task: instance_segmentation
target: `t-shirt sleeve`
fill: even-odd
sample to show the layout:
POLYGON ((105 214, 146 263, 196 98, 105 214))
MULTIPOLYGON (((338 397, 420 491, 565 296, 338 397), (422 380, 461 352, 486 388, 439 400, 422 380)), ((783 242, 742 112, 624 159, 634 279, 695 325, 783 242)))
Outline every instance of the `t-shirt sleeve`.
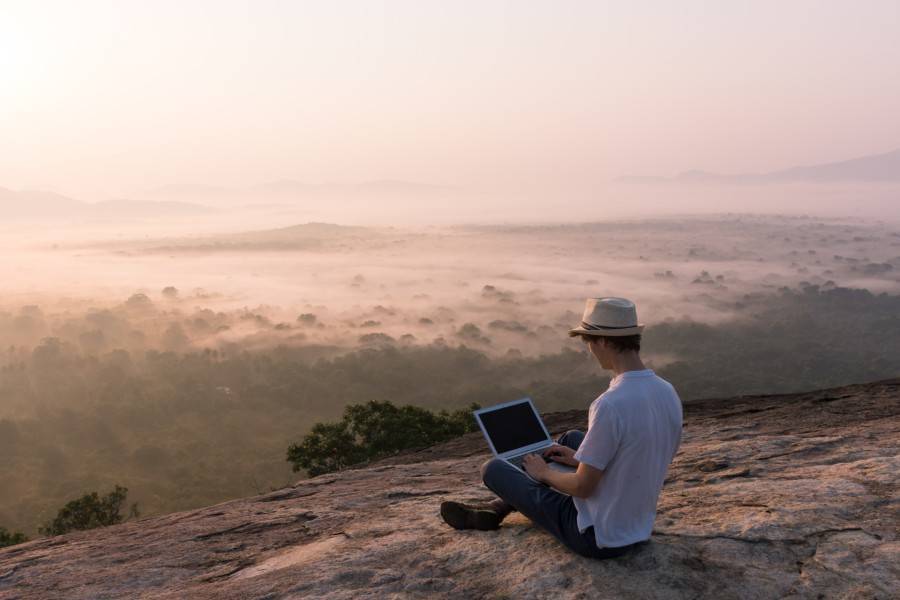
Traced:
POLYGON ((573 457, 578 461, 585 463, 599 470, 604 470, 617 452, 621 439, 621 425, 619 417, 613 408, 607 403, 601 402, 598 407, 593 419, 583 440, 573 457))

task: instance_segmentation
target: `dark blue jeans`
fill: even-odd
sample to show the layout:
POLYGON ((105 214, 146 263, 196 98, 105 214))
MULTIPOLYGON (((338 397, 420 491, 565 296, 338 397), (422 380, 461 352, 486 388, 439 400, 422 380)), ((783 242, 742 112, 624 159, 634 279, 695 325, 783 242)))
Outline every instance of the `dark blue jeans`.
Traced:
MULTIPOLYGON (((579 533, 577 525, 577 510, 571 496, 562 494, 543 484, 537 482, 505 461, 493 458, 482 465, 482 474, 485 485, 507 503, 526 516, 539 526, 549 532, 568 548, 580 555, 592 558, 608 558, 618 556, 626 552, 631 546, 616 548, 597 548, 593 526, 588 528, 584 533, 579 533)), ((584 432, 572 430, 560 436, 556 441, 560 444, 576 450, 584 438, 584 432)))

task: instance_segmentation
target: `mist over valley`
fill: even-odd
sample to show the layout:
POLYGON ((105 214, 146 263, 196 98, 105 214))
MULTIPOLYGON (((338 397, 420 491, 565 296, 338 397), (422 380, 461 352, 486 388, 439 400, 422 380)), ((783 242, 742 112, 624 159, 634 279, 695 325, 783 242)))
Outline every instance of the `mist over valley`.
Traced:
POLYGON ((206 227, 157 220, 95 224, 72 230, 28 224, 6 229, 0 241, 7 259, 0 267, 3 292, 0 313, 0 441, 3 453, 0 522, 31 534, 63 503, 86 490, 123 484, 147 515, 204 505, 277 487, 296 479, 285 459, 285 449, 317 422, 338 419, 345 405, 375 400, 448 410, 531 395, 542 411, 586 407, 608 381, 567 330, 579 322, 585 297, 619 295, 634 299, 646 328, 642 353, 651 367, 678 387, 683 399, 799 390, 888 377, 900 370, 900 230, 892 224, 861 219, 786 215, 721 214, 539 225, 361 226, 302 221, 286 227, 241 228, 213 222, 206 227))

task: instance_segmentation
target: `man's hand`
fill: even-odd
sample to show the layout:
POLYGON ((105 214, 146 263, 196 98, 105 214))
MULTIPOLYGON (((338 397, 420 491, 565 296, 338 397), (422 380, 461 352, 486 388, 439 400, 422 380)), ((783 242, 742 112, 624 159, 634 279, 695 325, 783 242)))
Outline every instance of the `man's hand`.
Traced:
POLYGON ((544 482, 544 477, 550 470, 548 464, 540 457, 536 454, 531 453, 525 456, 523 460, 522 465, 526 472, 537 481, 544 482))
POLYGON ((543 455, 558 463, 574 467, 578 467, 579 463, 574 457, 575 450, 566 446, 556 444, 544 451, 543 455))

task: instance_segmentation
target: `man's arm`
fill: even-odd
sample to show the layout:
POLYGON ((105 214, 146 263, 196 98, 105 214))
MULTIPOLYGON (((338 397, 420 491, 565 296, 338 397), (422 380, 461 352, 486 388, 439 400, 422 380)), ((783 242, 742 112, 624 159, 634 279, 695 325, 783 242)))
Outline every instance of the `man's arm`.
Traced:
POLYGON ((602 477, 604 472, 583 462, 579 463, 576 472, 572 473, 558 471, 550 468, 544 460, 533 453, 525 457, 523 461, 523 466, 528 474, 534 478, 566 494, 580 498, 585 498, 591 496, 602 477))

